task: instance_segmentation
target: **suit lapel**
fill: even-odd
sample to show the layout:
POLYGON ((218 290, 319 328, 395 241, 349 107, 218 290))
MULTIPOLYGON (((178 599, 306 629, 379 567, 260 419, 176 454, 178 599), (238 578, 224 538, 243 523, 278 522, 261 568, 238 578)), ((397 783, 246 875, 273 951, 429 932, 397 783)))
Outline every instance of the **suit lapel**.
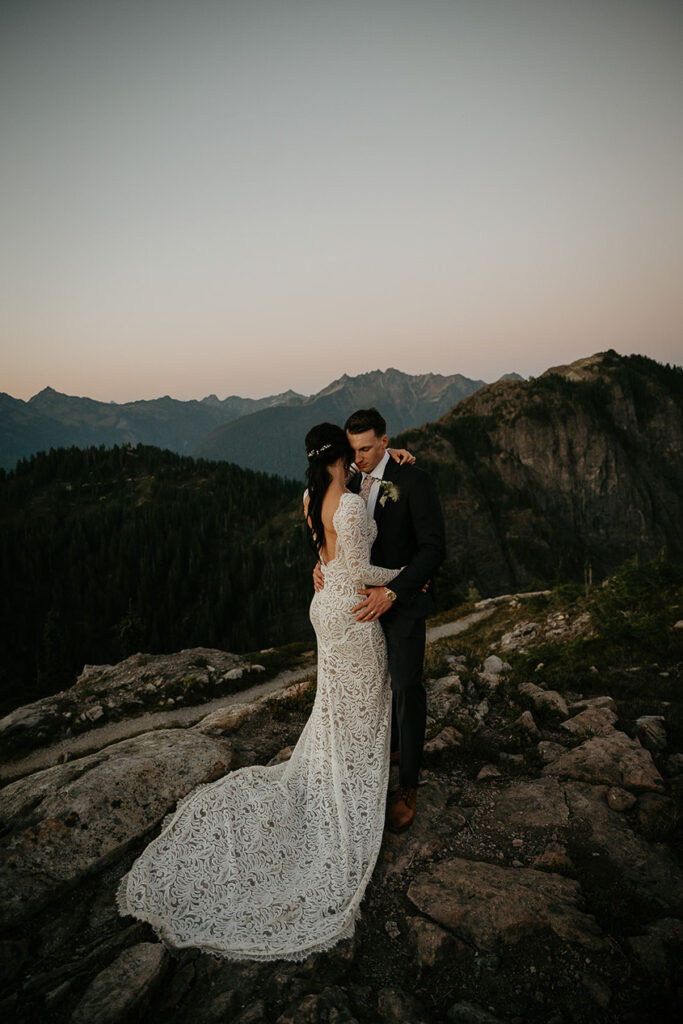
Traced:
MULTIPOLYGON (((385 468, 382 480, 396 483, 397 476, 400 476, 400 470, 397 474, 398 465, 391 457, 385 468)), ((387 502, 381 503, 382 494, 381 483, 375 506, 374 517, 378 525, 378 528, 386 508, 387 502)))

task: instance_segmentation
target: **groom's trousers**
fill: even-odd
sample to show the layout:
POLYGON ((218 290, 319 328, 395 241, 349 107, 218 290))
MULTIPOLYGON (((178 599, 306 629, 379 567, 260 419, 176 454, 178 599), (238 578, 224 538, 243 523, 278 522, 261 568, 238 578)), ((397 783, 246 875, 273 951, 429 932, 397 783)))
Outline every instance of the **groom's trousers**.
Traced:
POLYGON ((390 613, 381 618, 387 642, 388 662, 392 692, 392 716, 391 749, 399 751, 399 785, 408 788, 417 787, 422 759, 426 721, 426 693, 423 681, 423 666, 426 634, 425 619, 420 617, 413 621, 410 630, 406 632, 405 623, 390 613))

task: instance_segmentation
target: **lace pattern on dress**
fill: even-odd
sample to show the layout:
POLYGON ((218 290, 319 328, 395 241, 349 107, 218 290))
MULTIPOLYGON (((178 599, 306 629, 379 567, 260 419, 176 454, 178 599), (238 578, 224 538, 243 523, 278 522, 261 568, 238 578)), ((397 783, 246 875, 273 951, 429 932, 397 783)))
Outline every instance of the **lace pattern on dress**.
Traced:
POLYGON ((199 787, 179 801, 175 810, 164 819, 159 836, 152 841, 120 882, 115 899, 120 913, 148 921, 170 951, 193 946, 234 960, 301 960, 352 935, 363 896, 374 867, 382 839, 389 760, 391 693, 387 678, 386 646, 380 622, 357 623, 350 609, 360 602, 359 586, 388 584, 400 571, 369 565, 369 550, 377 529, 360 496, 344 492, 333 518, 338 540, 334 559, 324 566, 325 588, 314 595, 309 611, 318 641, 318 680, 315 705, 287 764, 245 767, 199 787))

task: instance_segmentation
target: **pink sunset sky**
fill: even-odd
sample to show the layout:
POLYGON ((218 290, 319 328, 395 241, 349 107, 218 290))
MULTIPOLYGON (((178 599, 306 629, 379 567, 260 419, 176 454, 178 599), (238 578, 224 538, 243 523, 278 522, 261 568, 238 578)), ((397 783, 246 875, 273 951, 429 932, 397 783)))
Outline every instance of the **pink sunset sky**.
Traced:
POLYGON ((683 356, 683 4, 658 0, 259 0, 35 0, 4 0, 0 7, 0 77, 3 187, 0 193, 0 390, 24 400, 45 386, 104 400, 237 394, 255 397, 291 388, 310 394, 338 376, 393 366, 408 373, 458 373, 490 381, 511 370, 527 376, 609 347, 681 364, 683 356))

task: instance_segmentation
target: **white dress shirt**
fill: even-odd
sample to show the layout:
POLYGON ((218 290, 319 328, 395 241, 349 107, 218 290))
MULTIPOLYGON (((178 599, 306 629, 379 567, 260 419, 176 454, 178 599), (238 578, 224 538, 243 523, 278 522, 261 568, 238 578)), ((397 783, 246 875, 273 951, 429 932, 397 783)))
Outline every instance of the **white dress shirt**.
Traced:
POLYGON ((385 450, 385 454, 376 467, 368 474, 363 473, 363 479, 368 475, 378 478, 373 481, 368 497, 367 506, 368 518, 373 517, 379 493, 380 481, 383 477, 386 466, 390 458, 389 452, 385 450))

